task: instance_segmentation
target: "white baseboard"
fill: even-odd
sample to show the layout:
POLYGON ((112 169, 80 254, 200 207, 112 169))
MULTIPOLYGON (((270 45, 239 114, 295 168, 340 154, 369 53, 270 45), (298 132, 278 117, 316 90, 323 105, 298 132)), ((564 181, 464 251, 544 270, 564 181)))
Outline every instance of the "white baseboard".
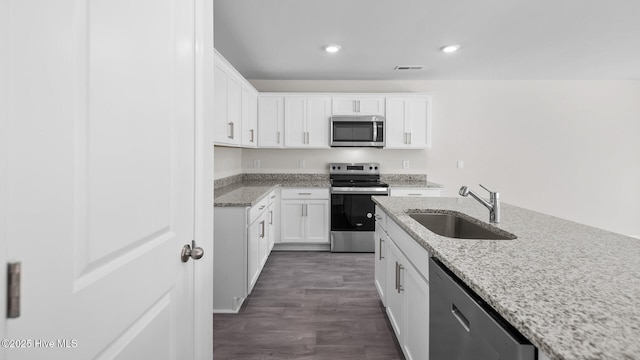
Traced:
POLYGON ((275 243, 272 251, 330 251, 330 244, 316 244, 294 243, 275 243))

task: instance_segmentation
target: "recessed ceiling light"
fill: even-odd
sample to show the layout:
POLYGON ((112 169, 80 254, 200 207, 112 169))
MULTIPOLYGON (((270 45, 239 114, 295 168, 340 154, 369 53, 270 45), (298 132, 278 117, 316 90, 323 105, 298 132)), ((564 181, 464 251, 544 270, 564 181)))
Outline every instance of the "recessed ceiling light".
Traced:
POLYGON ((336 44, 332 44, 324 47, 325 52, 334 53, 338 52, 341 48, 341 46, 336 44))
POLYGON ((446 45, 441 47, 440 50, 446 53, 452 53, 456 51, 460 48, 460 45, 458 44, 449 44, 451 45, 446 45))

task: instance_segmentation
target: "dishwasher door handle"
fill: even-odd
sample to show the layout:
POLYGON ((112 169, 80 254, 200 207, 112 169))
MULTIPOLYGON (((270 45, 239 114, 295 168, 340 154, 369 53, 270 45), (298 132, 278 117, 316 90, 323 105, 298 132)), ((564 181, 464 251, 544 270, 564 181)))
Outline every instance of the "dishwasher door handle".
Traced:
POLYGON ((470 330, 469 321, 460 310, 456 307, 454 303, 451 303, 451 312, 453 315, 459 322, 468 333, 470 330))

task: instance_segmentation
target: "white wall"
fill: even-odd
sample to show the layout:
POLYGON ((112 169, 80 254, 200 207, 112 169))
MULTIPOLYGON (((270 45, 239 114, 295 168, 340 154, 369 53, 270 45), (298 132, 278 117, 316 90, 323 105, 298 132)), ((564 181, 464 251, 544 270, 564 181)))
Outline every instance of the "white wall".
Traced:
POLYGON ((242 156, 242 167, 244 172, 253 173, 328 173, 328 162, 379 162, 383 173, 400 173, 427 174, 427 152, 423 150, 386 150, 371 148, 338 148, 340 149, 293 150, 271 149, 244 149, 242 156), (403 160, 409 161, 409 169, 403 169, 403 160), (260 168, 254 168, 254 160, 260 160, 260 168), (304 168, 300 165, 300 160, 304 160, 304 168))
POLYGON ((236 148, 216 146, 214 153, 214 179, 216 180, 230 176, 236 175, 242 173, 242 149, 236 148))
MULTIPOLYGON (((434 96, 433 148, 425 151, 383 151, 372 149, 364 150, 360 155, 331 150, 286 151, 278 150, 242 150, 242 171, 299 172, 299 159, 307 160, 306 172, 320 171, 327 161, 377 158, 388 169, 401 170, 401 162, 406 157, 418 174, 426 170, 429 180, 445 184, 445 196, 455 196, 460 185, 467 185, 479 191, 478 183, 499 191, 505 202, 628 235, 640 236, 640 140, 640 81, 286 81, 252 80, 252 84, 261 91, 427 92, 434 96), (253 158, 261 158, 262 170, 252 169, 253 158), (465 160, 465 169, 456 169, 456 160, 465 160)), ((220 157, 216 149, 216 163, 220 157)))

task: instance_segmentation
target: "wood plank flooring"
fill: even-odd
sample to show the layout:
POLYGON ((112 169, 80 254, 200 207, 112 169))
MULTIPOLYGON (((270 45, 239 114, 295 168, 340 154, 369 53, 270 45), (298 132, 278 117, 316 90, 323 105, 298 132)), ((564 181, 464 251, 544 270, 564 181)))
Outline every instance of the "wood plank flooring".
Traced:
POLYGON ((404 359, 388 321, 374 285, 374 254, 313 252, 272 252, 257 283, 238 314, 214 314, 214 360, 240 359, 245 360, 289 359, 312 360, 399 360, 404 359))

